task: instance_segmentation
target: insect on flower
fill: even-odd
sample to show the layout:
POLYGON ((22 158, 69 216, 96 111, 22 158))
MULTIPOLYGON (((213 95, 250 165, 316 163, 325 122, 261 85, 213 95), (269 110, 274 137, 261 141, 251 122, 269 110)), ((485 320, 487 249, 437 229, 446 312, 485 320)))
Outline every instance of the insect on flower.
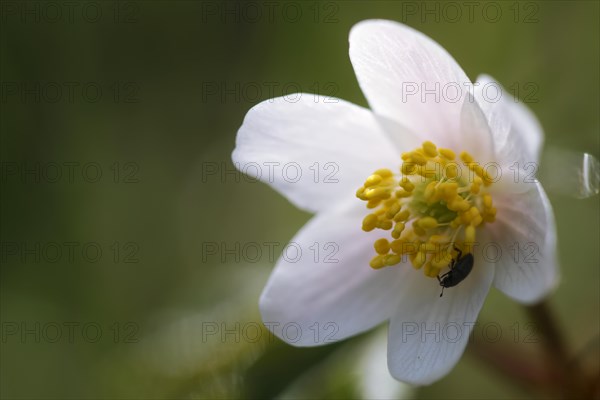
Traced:
POLYGON ((438 274, 437 278, 442 288, 442 292, 440 293, 440 297, 443 297, 443 289, 455 286, 464 280, 470 273, 473 267, 474 259, 472 253, 467 253, 463 258, 461 250, 455 247, 454 249, 458 252, 457 258, 452 260, 450 266, 449 264, 450 271, 442 275, 441 278, 438 274))

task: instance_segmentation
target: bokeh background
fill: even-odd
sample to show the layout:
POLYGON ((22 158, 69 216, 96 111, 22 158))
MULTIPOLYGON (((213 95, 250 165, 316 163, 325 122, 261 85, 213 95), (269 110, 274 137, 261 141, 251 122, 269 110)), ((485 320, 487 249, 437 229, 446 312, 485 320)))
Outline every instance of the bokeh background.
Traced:
MULTIPOLYGON (((262 100, 296 91, 317 92, 368 106, 358 86, 348 56, 348 32, 354 23, 367 18, 386 18, 408 23, 444 45, 472 78, 488 72, 535 111, 547 132, 541 182, 557 189, 548 193, 557 217, 562 283, 550 301, 566 332, 570 351, 597 365, 599 321, 599 197, 575 199, 576 174, 561 176, 543 171, 575 167, 583 152, 599 157, 599 95, 600 12, 598 1, 478 2, 471 15, 464 1, 449 9, 444 2, 344 1, 306 2, 163 1, 87 2, 1 1, 1 219, 2 263, 0 280, 2 333, 0 395, 4 398, 105 398, 109 399, 361 397, 384 396, 416 398, 524 398, 532 394, 504 378, 469 350, 450 375, 429 387, 414 389, 387 382, 381 332, 363 335, 343 343, 314 349, 296 349, 271 338, 262 326, 256 302, 274 264, 263 243, 286 243, 311 216, 298 210, 270 188, 235 175, 230 157, 237 131, 247 110, 262 100), (222 250, 257 242, 263 252, 232 255, 222 250)), ((479 320, 500 329, 499 343, 517 341, 524 351, 539 354, 540 339, 520 307, 492 289, 479 320)))

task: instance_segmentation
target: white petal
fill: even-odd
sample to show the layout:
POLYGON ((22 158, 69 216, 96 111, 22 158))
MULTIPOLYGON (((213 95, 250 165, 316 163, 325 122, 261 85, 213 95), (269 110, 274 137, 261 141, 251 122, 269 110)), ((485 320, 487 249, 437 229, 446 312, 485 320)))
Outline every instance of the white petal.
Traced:
POLYGON ((393 376, 399 380, 418 385, 430 384, 447 374, 460 359, 478 315, 488 292, 493 278, 493 266, 481 261, 476 257, 473 269, 466 279, 456 286, 444 290, 443 297, 439 297, 441 289, 437 280, 425 277, 421 271, 411 271, 410 276, 405 275, 406 284, 399 293, 400 297, 398 313, 391 319, 389 329, 388 366, 393 376))
POLYGON ((379 329, 367 339, 360 350, 360 356, 357 361, 357 374, 359 379, 360 397, 364 399, 376 399, 380 400, 391 399, 413 399, 416 391, 412 386, 395 380, 390 374, 386 366, 387 362, 387 337, 385 329, 379 329))
POLYGON ((524 168, 525 164, 530 162, 535 163, 539 162, 540 154, 544 136, 542 127, 533 113, 521 100, 517 100, 504 88, 492 78, 486 75, 480 75, 475 86, 475 96, 481 108, 484 112, 492 129, 495 149, 499 160, 505 165, 509 166, 517 162, 521 163, 520 168, 524 168))
POLYGON ((372 243, 380 236, 361 231, 361 221, 366 211, 363 204, 352 204, 342 209, 317 215, 294 237, 288 250, 284 251, 263 292, 260 301, 260 308, 264 324, 284 341, 297 346, 313 346, 343 339, 369 329, 389 318, 397 306, 397 288, 402 284, 397 266, 376 270, 370 268, 369 261, 375 254, 372 243), (302 251, 300 259, 295 261, 298 248, 302 251))
POLYGON ((492 177, 494 184, 488 189, 493 196, 501 196, 513 193, 523 193, 531 190, 531 186, 537 184, 537 180, 534 175, 537 171, 537 167, 533 165, 526 165, 527 169, 519 168, 515 165, 501 164, 495 162, 493 163, 486 163, 485 167, 492 177))
POLYGON ((483 111, 478 105, 474 97, 469 93, 463 104, 461 112, 461 144, 454 148, 458 151, 466 151, 476 156, 478 162, 482 164, 486 164, 495 160, 491 139, 492 135, 491 130, 488 124, 487 119, 483 111))
POLYGON ((476 102, 468 100, 468 94, 472 92, 471 82, 459 65, 441 46, 423 34, 405 25, 391 21, 381 20, 367 20, 356 24, 352 29, 350 35, 350 57, 361 88, 374 112, 396 120, 401 124, 419 135, 428 137, 441 147, 448 147, 458 150, 466 146, 469 151, 477 152, 475 145, 487 149, 491 141, 484 132, 462 132, 461 127, 461 115, 463 107, 472 107, 476 102))
POLYGON ((526 192, 503 197, 494 196, 494 202, 497 209, 497 220, 486 227, 489 232, 489 239, 501 252, 498 260, 494 255, 495 267, 494 286, 513 299, 525 303, 535 303, 545 296, 557 285, 559 278, 556 248, 556 229, 551 205, 541 185, 539 183, 528 185, 532 188, 526 192))
POLYGON ((354 193, 374 170, 384 167, 396 168, 399 162, 398 153, 374 115, 369 110, 338 99, 331 99, 310 94, 299 94, 297 102, 290 102, 290 98, 282 97, 268 100, 257 105, 248 112, 238 133, 232 159, 237 168, 271 185, 298 207, 310 211, 324 210, 350 196, 354 198, 354 193))

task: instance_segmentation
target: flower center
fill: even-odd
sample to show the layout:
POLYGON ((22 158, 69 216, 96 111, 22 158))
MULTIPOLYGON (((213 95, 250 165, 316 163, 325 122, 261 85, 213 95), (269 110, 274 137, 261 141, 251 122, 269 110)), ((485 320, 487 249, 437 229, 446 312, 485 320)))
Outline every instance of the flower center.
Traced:
POLYGON ((486 223, 494 222, 496 213, 489 190, 494 181, 483 167, 467 152, 460 153, 460 161, 455 161, 456 155, 451 149, 438 148, 431 141, 425 141, 421 148, 402 154, 402 164, 398 175, 387 169, 381 169, 374 172, 357 191, 357 197, 367 202, 367 208, 374 210, 363 219, 362 230, 369 232, 377 228, 391 232, 391 241, 382 237, 373 243, 377 255, 370 261, 370 266, 375 269, 399 264, 404 256, 408 256, 415 269, 423 268, 425 276, 435 277, 452 262, 455 247, 465 253, 472 253, 475 243, 476 231, 486 223))

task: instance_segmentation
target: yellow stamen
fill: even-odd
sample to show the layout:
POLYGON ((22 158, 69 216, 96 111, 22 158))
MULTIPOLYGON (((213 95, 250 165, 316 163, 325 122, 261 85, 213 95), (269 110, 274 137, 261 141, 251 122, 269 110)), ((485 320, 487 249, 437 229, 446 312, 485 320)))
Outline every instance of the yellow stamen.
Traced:
POLYGON ((438 155, 437 148, 435 144, 430 141, 425 141, 422 146, 424 153, 429 157, 434 157, 438 155))
POLYGON ((465 243, 474 243, 475 241, 475 227, 472 225, 470 225, 465 228, 465 243))
POLYGON ((408 192, 412 192, 413 191, 415 187, 414 185, 408 178, 404 177, 403 176, 401 183, 400 181, 400 186, 408 192))
POLYGON ((492 199, 491 195, 487 194, 486 194, 484 195, 483 196, 483 204, 486 209, 490 209, 492 206, 492 199))
POLYGON ((400 238, 400 236, 405 227, 405 224, 402 222, 397 222, 392 232, 392 236, 395 240, 396 239, 400 238))
POLYGON ((392 228, 393 224, 391 221, 387 220, 380 220, 378 223, 377 227, 384 230, 389 230, 392 228))
POLYGON ((464 151, 460 153, 460 157, 463 162, 467 164, 475 162, 474 161, 474 159, 468 152, 464 151))
POLYGON ((450 161, 454 160, 456 156, 455 155, 454 151, 450 150, 450 149, 441 148, 438 150, 441 156, 447 160, 451 160, 450 161))
POLYGON ((415 255, 411 260, 414 268, 417 269, 421 268, 425 262, 426 258, 426 254, 419 251, 415 255))
POLYGON ((368 232, 374 230, 377 225, 378 217, 374 214, 368 214, 363 220, 362 229, 368 232))
POLYGON ((370 262, 370 264, 371 268, 375 269, 379 269, 385 266, 385 264, 386 256, 382 255, 376 255, 370 262))
POLYGON ((392 177, 393 176, 393 172, 391 170, 387 169, 380 169, 376 171, 375 170, 374 175, 378 175, 384 178, 392 177))
POLYGON ((419 227, 423 228, 424 229, 432 229, 437 227, 438 223, 438 222, 435 218, 431 217, 427 217, 420 219, 418 222, 419 227))
POLYGON ((399 198, 406 197, 410 197, 411 195, 411 193, 403 190, 398 190, 395 195, 399 198))
POLYGON ((377 254, 370 262, 371 267, 377 269, 402 263, 402 257, 406 255, 415 269, 422 269, 426 276, 435 277, 451 264, 454 248, 459 248, 465 253, 471 252, 475 243, 477 228, 495 221, 496 211, 488 187, 493 184, 492 178, 469 152, 460 152, 460 161, 456 162, 456 154, 452 149, 439 148, 432 142, 426 141, 417 149, 403 153, 401 157, 400 175, 394 175, 390 169, 381 169, 368 176, 363 186, 356 191, 356 196, 367 203, 367 208, 374 210, 363 219, 362 229, 368 232, 378 229, 390 231, 387 238, 380 238, 373 243, 377 254))
POLYGON ((453 179, 453 178, 457 177, 458 173, 458 166, 454 163, 450 163, 445 166, 444 172, 447 178, 453 179))
POLYGON ((438 251, 440 246, 433 243, 422 243, 420 246, 419 251, 425 253, 432 253, 438 251))
POLYGON ((403 210, 396 214, 393 219, 394 219, 395 222, 398 222, 403 221, 401 222, 407 221, 410 216, 410 211, 406 210, 403 210))
POLYGON ((396 254, 390 254, 386 256, 385 263, 388 266, 392 266, 400 263, 401 261, 401 256, 396 254))
POLYGON ((383 238, 382 238, 375 241, 374 246, 374 247, 377 253, 383 255, 388 253, 390 249, 390 245, 387 239, 383 238))
POLYGON ((384 179, 379 175, 372 175, 367 178, 367 179, 364 186, 366 187, 378 185, 384 179))
POLYGON ((427 262, 429 263, 426 263, 424 269, 424 273, 426 276, 434 278, 435 277, 439 275, 440 271, 440 269, 433 266, 431 262, 427 262))
POLYGON ((401 207, 400 203, 396 202, 394 202, 385 213, 385 216, 390 219, 393 219, 396 214, 400 211, 401 207))

